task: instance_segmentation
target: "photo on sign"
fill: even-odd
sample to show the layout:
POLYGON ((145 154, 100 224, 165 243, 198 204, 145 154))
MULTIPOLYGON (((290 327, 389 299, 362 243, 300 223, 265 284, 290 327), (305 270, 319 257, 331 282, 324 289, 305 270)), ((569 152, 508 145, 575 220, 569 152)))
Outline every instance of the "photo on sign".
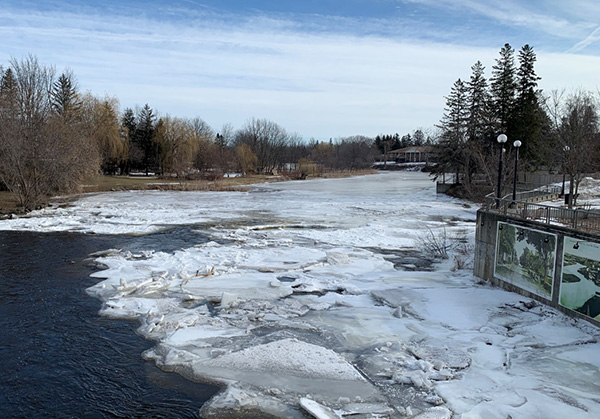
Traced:
POLYGON ((559 301, 562 306, 579 312, 589 317, 600 320, 600 244, 587 241, 579 240, 569 237, 565 237, 564 242, 564 251, 561 282, 560 297, 559 301))
POLYGON ((494 273, 496 277, 544 298, 551 299, 553 288, 554 269, 556 257, 556 251, 557 235, 500 222, 498 224, 494 273))

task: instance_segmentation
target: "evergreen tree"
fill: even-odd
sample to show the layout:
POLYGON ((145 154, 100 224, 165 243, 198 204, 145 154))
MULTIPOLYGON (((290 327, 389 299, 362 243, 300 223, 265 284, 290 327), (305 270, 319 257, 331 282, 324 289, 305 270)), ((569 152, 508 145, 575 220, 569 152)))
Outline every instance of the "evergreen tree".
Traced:
POLYGON ((496 128, 499 133, 503 133, 507 135, 510 140, 513 136, 514 111, 516 98, 517 84, 516 73, 514 59, 514 51, 511 46, 507 43, 500 49, 500 58, 496 60, 496 64, 492 68, 492 77, 490 81, 493 104, 493 111, 496 122, 496 128))
POLYGON ((537 83, 540 78, 536 74, 534 68, 536 57, 532 47, 526 45, 520 50, 518 58, 520 65, 517 71, 518 79, 517 95, 515 107, 515 116, 514 131, 515 139, 519 139, 522 143, 521 154, 522 157, 531 161, 539 161, 541 158, 541 143, 544 130, 548 124, 547 122, 548 118, 541 106, 539 100, 539 92, 537 88, 537 83))
POLYGON ((446 98, 446 105, 445 112, 438 127, 441 129, 441 139, 432 156, 432 161, 436 164, 433 172, 435 179, 446 173, 455 173, 457 183, 460 179, 460 174, 464 171, 463 160, 465 150, 466 130, 468 113, 467 98, 467 88, 464 82, 459 78, 452 87, 450 93, 446 98))
POLYGON ((477 61, 471 68, 472 72, 470 79, 467 85, 467 102, 468 112, 466 127, 467 146, 463 155, 466 176, 464 182, 467 192, 475 195, 480 192, 471 183, 473 173, 477 173, 484 176, 490 185, 493 181, 491 168, 491 161, 495 155, 495 132, 492 114, 492 101, 487 81, 484 75, 485 68, 481 62, 477 61))
POLYGON ((142 151, 142 168, 147 176, 152 166, 156 168, 158 151, 154 140, 155 132, 155 116, 148 104, 145 104, 138 116, 135 131, 135 135, 133 139, 134 144, 142 151))
POLYGON ((51 94, 51 103, 53 111, 62 118, 69 121, 76 117, 81 108, 82 104, 77 91, 77 87, 72 75, 68 72, 66 73, 62 73, 59 77, 53 84, 51 94))
POLYGON ((130 108, 126 108, 123 113, 123 115, 121 119, 121 123, 123 127, 127 132, 128 136, 132 136, 135 131, 136 124, 135 119, 135 115, 132 109, 130 108))
POLYGON ((137 150, 134 144, 133 138, 135 137, 136 124, 135 115, 131 108, 126 108, 123 113, 121 120, 122 132, 127 144, 128 158, 122 163, 121 168, 121 173, 125 174, 129 174, 131 170, 132 162, 134 159, 137 150))
POLYGON ((6 118, 16 118, 18 113, 17 102, 17 81, 11 68, 8 68, 4 73, 0 67, 1 80, 0 78, 0 112, 2 112, 2 116, 6 118))
POLYGON ((6 97, 6 95, 16 95, 16 91, 17 83, 13 72, 11 68, 9 68, 4 72, 0 71, 1 76, 0 85, 0 95, 6 97))
POLYGON ((491 125, 491 117, 490 113, 491 99, 486 78, 484 77, 485 68, 481 62, 477 61, 471 68, 472 74, 467 85, 468 118, 467 125, 467 138, 469 142, 486 144, 490 136, 494 134, 491 125))

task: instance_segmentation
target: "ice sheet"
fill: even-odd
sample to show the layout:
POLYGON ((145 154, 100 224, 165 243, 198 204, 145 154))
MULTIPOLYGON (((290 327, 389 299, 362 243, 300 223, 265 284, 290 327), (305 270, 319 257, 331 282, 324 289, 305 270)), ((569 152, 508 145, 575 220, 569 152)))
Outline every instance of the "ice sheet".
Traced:
POLYGON ((600 363, 598 355, 598 329, 517 295, 479 283, 468 270, 457 270, 453 258, 435 264, 432 270, 419 270, 404 250, 414 259, 417 237, 429 229, 473 239, 476 207, 436 193, 425 173, 390 172, 364 177, 257 185, 247 192, 122 192, 88 195, 70 205, 46 209, 18 219, 0 221, 1 229, 64 230, 118 234, 138 234, 186 222, 212 241, 170 253, 148 249, 142 255, 115 250, 94 255, 107 269, 92 275, 103 280, 87 291, 103 301, 101 314, 139 320, 138 333, 157 343, 143 356, 190 378, 222 383, 224 391, 202 409, 204 418, 226 412, 241 417, 259 412, 284 417, 302 417, 302 408, 326 415, 369 417, 560 417, 579 418, 600 416, 600 363))

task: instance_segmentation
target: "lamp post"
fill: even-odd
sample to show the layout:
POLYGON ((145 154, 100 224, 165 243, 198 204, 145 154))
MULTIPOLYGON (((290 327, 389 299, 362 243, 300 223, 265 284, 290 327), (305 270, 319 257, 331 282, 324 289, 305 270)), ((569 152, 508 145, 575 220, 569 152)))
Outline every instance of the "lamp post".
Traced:
POLYGON ((498 183, 497 188, 497 195, 496 206, 497 210, 500 207, 501 191, 502 172, 503 160, 503 154, 504 150, 503 145, 507 142, 507 137, 504 133, 497 136, 497 140, 500 146, 499 159, 498 183))
POLYGON ((514 175, 513 184, 513 197, 512 195, 513 206, 516 202, 516 196, 517 176, 518 160, 519 154, 519 150, 522 143, 518 140, 514 141, 513 145, 516 150, 515 157, 514 175))
POLYGON ((567 153, 569 152, 570 148, 569 146, 565 145, 563 148, 563 152, 564 152, 563 156, 562 173, 563 171, 562 184, 561 193, 561 197, 564 197, 565 193, 565 175, 566 163, 567 153))

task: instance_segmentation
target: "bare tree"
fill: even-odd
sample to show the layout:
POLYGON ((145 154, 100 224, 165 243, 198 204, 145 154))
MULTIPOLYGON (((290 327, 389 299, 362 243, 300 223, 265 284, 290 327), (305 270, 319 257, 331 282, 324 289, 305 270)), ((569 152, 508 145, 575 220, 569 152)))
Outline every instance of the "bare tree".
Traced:
POLYGON ((235 135, 234 128, 231 123, 225 123, 222 127, 220 133, 218 134, 219 140, 218 142, 220 147, 223 148, 230 147, 233 143, 235 135))
POLYGON ((11 59, 10 67, 2 76, 2 89, 0 95, 0 179, 15 196, 19 205, 26 210, 37 207, 53 194, 74 191, 79 185, 82 178, 90 173, 97 171, 99 163, 96 150, 87 137, 83 135, 80 123, 65 119, 58 114, 52 112, 51 92, 54 81, 54 69, 40 64, 35 57, 31 55, 21 60, 11 59))
POLYGON ((269 173, 278 167, 282 167, 284 163, 284 149, 287 145, 289 141, 289 137, 286 131, 280 126, 274 122, 264 119, 260 119, 252 118, 245 126, 236 133, 236 145, 244 144, 248 145, 257 158, 257 170, 262 173, 269 173))
POLYGON ((564 170, 569 176, 570 181, 568 205, 570 209, 575 205, 578 192, 578 188, 584 173, 592 171, 599 155, 600 148, 598 128, 599 128, 598 101, 590 92, 578 91, 571 94, 566 101, 558 130, 558 141, 559 149, 564 155, 564 170))
POLYGON ((358 135, 341 139, 337 145, 337 168, 353 170, 369 168, 373 165, 375 158, 376 152, 373 139, 363 136, 358 135))

